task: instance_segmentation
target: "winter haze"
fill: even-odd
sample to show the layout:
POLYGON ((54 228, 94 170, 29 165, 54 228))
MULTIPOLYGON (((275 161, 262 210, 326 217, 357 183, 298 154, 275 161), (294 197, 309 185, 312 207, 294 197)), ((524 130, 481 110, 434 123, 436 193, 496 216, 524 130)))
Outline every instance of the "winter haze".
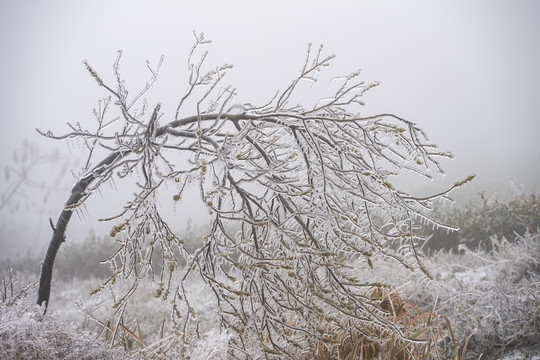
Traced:
MULTIPOLYGON (((538 144, 540 103, 537 98, 540 93, 540 24, 537 19, 540 3, 536 1, 369 1, 273 1, 269 2, 235 1, 2 1, 0 5, 0 42, 1 100, 0 165, 17 168, 13 153, 26 142, 34 145, 42 154, 57 151, 56 160, 46 164, 36 164, 28 177, 37 185, 28 189, 23 185, 10 201, 20 203, 18 210, 12 205, 1 208, 0 258, 23 252, 31 245, 34 252, 44 252, 51 232, 47 219, 57 217, 74 181, 70 169, 77 171, 84 165, 83 144, 54 142, 39 135, 35 128, 60 134, 68 131, 67 122, 93 128, 95 121, 92 110, 106 94, 89 75, 82 63, 86 59, 106 81, 113 83, 112 66, 120 49, 124 51, 120 70, 134 94, 148 79, 146 60, 155 65, 163 53, 165 58, 157 84, 149 93, 150 106, 161 101, 164 121, 173 116, 178 101, 184 93, 187 74, 186 59, 194 39, 192 31, 202 32, 213 41, 207 64, 231 63, 235 67, 226 81, 237 88, 237 102, 265 103, 279 90, 288 86, 302 64, 308 43, 325 44, 325 51, 338 56, 327 71, 330 76, 341 76, 361 68, 365 81, 380 81, 381 85, 368 93, 363 114, 393 113, 419 124, 442 150, 454 152, 455 160, 442 163, 448 175, 437 183, 419 184, 409 181, 401 185, 413 191, 434 191, 474 173, 478 175, 471 191, 503 192, 509 190, 511 182, 537 192, 540 186, 540 148, 538 144)), ((117 181, 109 193, 96 194, 81 217, 74 217, 67 235, 81 239, 90 228, 104 231, 111 226, 96 225, 96 218, 113 215, 120 205, 113 201, 124 184, 117 181)), ((204 214, 193 196, 172 210, 181 228, 189 217, 196 223, 204 222, 204 214)), ((9 192, 7 175, 2 174, 2 197, 9 192)))

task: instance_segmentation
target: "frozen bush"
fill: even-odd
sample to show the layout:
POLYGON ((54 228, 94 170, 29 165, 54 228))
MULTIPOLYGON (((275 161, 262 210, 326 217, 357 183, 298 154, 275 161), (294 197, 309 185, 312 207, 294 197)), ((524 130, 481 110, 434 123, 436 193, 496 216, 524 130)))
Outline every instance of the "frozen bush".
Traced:
MULTIPOLYGON (((118 247, 113 240, 107 237, 99 237, 91 232, 82 242, 69 242, 60 250, 62 255, 56 264, 55 271, 56 278, 61 280, 68 281, 74 279, 105 278, 111 275, 110 267, 106 264, 101 264, 100 261, 107 259, 118 247)), ((0 269, 4 270, 11 266, 17 273, 32 274, 39 274, 43 255, 32 253, 29 251, 23 256, 19 256, 4 260, 0 262, 0 269)))
POLYGON ((412 286, 408 290, 415 302, 429 309, 436 301, 436 311, 447 316, 450 321, 456 338, 462 341, 476 328, 476 332, 468 344, 467 359, 478 359, 482 353, 484 359, 493 359, 510 349, 517 347, 538 344, 540 329, 540 235, 527 233, 523 236, 518 236, 514 242, 510 242, 505 239, 490 238, 495 250, 488 254, 480 250, 472 251, 462 246, 463 254, 458 255, 441 252, 430 258, 426 265, 435 276, 435 280, 424 287, 412 286))
POLYGON ((228 332, 224 331, 221 332, 214 328, 204 335, 187 353, 186 359, 193 360, 226 360, 228 351, 229 341, 231 336, 228 332))
POLYGON ((463 207, 456 207, 451 210, 443 210, 437 209, 440 218, 449 223, 459 227, 459 231, 449 232, 445 229, 437 229, 423 232, 432 236, 423 248, 428 253, 442 249, 451 250, 456 253, 460 244, 466 245, 470 249, 483 248, 487 253, 493 249, 492 238, 505 238, 512 243, 517 236, 525 234, 525 232, 537 232, 540 227, 540 200, 535 193, 521 193, 514 195, 508 200, 501 200, 495 196, 487 196, 483 191, 479 196, 478 201, 472 201, 463 207))
MULTIPOLYGON (((17 292, 2 293, 3 297, 0 307, 0 358, 5 359, 89 359, 112 359, 121 358, 125 353, 120 349, 106 349, 93 333, 78 331, 73 325, 58 321, 52 315, 43 315, 43 308, 29 303, 28 294, 32 287, 28 286, 17 292)), ((14 289, 9 284, 3 289, 14 289)))

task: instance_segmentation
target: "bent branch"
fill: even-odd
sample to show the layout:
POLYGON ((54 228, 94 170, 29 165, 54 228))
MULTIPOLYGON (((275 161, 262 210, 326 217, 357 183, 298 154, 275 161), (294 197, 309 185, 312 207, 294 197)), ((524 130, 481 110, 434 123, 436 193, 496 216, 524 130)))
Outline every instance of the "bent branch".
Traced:
MULTIPOLYGON (((131 149, 121 149, 110 154, 78 181, 72 189, 71 194, 53 229, 53 234, 45 257, 43 261, 42 266, 38 296, 38 305, 45 303, 45 312, 48 305, 50 294, 53 268, 56 255, 61 245, 65 240, 65 232, 72 215, 74 209, 80 205, 88 195, 85 191, 90 184, 99 176, 107 172, 114 163, 131 153, 131 149)), ((167 134, 179 137, 196 138, 195 132, 174 130, 199 121, 206 121, 227 120, 239 127, 238 121, 260 121, 270 123, 280 123, 287 126, 294 131, 305 131, 304 127, 297 123, 293 124, 278 120, 279 116, 302 121, 308 120, 332 120, 317 116, 294 114, 288 113, 273 113, 261 115, 245 114, 231 114, 225 113, 219 114, 204 114, 191 116, 169 122, 167 125, 159 127, 155 132, 155 138, 159 138, 167 134)), ((341 122, 356 122, 388 117, 395 118, 403 122, 409 123, 391 114, 383 114, 364 118, 360 117, 343 120, 341 122)), ((70 137, 75 137, 79 134, 73 133, 58 137, 48 133, 37 131, 42 135, 57 139, 64 139, 70 137)), ((219 145, 212 139, 202 134, 201 139, 208 142, 218 151, 219 145)), ((157 116, 154 111, 153 117, 157 116)), ((257 147, 257 143, 252 143, 257 147)))
POLYGON ((107 170, 111 164, 114 164, 117 160, 127 155, 129 151, 119 151, 111 154, 104 159, 82 178, 78 181, 72 189, 71 194, 53 229, 53 234, 45 257, 42 264, 37 304, 41 306, 45 302, 45 313, 49 302, 52 277, 54 262, 58 251, 61 245, 65 240, 65 232, 73 212, 86 195, 85 191, 89 185, 93 182, 95 178, 107 170))

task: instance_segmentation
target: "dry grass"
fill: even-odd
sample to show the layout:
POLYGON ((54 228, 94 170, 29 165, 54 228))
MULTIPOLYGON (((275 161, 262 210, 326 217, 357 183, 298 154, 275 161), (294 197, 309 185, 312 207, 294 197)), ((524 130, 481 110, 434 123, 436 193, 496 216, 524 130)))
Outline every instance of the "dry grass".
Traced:
POLYGON ((370 292, 369 296, 380 303, 380 309, 384 311, 386 320, 393 322, 401 331, 405 337, 398 337, 395 332, 390 332, 375 326, 369 326, 364 323, 355 323, 349 322, 335 325, 332 329, 326 329, 326 333, 332 334, 324 340, 318 342, 316 354, 305 356, 304 359, 334 360, 371 359, 406 360, 427 359, 431 360, 436 359, 462 359, 467 344, 462 349, 455 342, 450 325, 446 318, 433 313, 424 313, 417 309, 412 302, 394 290, 382 287, 374 287, 370 292), (447 354, 440 348, 439 343, 449 336, 454 343, 454 348, 451 354, 447 354))

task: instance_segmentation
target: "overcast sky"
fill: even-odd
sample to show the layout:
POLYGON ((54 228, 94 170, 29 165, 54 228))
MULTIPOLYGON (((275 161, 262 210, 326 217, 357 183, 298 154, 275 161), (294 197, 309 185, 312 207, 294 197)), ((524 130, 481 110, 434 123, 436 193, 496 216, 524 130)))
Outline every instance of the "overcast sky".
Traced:
MULTIPOLYGON (((329 72, 337 77, 361 68, 365 81, 382 81, 366 98, 365 114, 393 113, 419 124, 441 148, 453 152, 457 158, 446 165, 448 181, 456 181, 472 173, 478 174, 477 183, 487 187, 508 186, 511 178, 538 190, 540 175, 540 120, 540 40, 540 2, 535 0, 437 1, 235 1, 136 1, 0 0, 0 106, 2 129, 0 133, 0 163, 8 162, 12 152, 26 138, 46 149, 50 141, 39 137, 36 127, 61 133, 67 121, 93 124, 92 110, 98 99, 106 95, 88 75, 82 63, 85 58, 106 79, 111 79, 111 69, 118 50, 124 50, 122 74, 134 87, 146 79, 146 59, 155 64, 161 55, 166 55, 160 78, 150 95, 161 100, 166 117, 172 118, 177 99, 184 93, 186 76, 185 61, 193 41, 192 30, 203 31, 212 42, 209 60, 217 65, 226 62, 236 66, 227 80, 238 89, 239 99, 260 104, 288 85, 302 64, 308 43, 324 44, 327 52, 337 56, 329 72)), ((56 144, 61 151, 69 151, 65 145, 56 144)))

